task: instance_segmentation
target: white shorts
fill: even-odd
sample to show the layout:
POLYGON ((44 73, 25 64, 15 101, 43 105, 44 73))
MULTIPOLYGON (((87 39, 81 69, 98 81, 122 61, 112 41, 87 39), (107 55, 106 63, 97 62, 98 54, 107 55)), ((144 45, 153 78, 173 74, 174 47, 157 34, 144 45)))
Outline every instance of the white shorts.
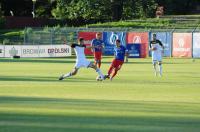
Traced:
POLYGON ((152 61, 162 61, 162 54, 160 53, 158 54, 152 54, 152 61))
POLYGON ((89 66, 91 62, 85 59, 84 60, 80 60, 76 61, 75 68, 79 69, 79 68, 83 67, 88 68, 88 66, 89 66))

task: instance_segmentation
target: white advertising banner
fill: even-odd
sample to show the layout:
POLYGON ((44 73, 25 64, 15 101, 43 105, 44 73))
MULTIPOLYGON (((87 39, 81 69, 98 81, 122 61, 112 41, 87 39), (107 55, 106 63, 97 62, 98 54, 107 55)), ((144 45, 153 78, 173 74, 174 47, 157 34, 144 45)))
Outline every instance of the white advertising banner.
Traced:
POLYGON ((4 57, 10 57, 17 56, 21 56, 21 46, 17 45, 5 45, 5 46, 4 50, 5 48, 4 53, 5 51, 4 57))
POLYGON ((0 57, 10 57, 15 56, 26 57, 60 57, 71 56, 71 47, 68 45, 14 45, 10 46, 6 45, 5 47, 0 45, 0 51, 2 48, 2 53, 0 53, 0 57), (5 55, 4 53, 5 51, 5 55))
POLYGON ((0 45, 0 57, 4 57, 4 46, 2 45, 0 45))

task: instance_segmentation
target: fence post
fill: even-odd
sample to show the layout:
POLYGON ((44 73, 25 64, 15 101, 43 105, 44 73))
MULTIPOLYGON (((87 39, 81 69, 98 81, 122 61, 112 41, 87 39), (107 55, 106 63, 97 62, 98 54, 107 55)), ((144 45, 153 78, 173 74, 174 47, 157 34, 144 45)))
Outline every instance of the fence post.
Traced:
POLYGON ((173 34, 175 30, 175 28, 171 30, 171 53, 170 58, 173 57, 173 34))
POLYGON ((26 26, 24 29, 24 44, 23 45, 27 44, 26 43, 26 26))
POLYGON ((191 55, 193 59, 193 49, 194 51, 193 47, 194 43, 193 45, 193 35, 196 30, 198 26, 192 30, 192 42, 191 47, 192 51, 191 49, 192 52, 191 55))

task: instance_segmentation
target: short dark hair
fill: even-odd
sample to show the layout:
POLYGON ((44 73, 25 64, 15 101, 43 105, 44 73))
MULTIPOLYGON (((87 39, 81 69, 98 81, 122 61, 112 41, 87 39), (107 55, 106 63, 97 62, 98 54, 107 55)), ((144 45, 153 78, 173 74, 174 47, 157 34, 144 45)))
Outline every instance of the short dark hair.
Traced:
POLYGON ((115 41, 120 43, 120 40, 118 39, 115 41))
POLYGON ((102 35, 102 33, 101 32, 97 32, 96 35, 102 35))
POLYGON ((77 40, 80 42, 84 40, 85 39, 81 37, 77 40))

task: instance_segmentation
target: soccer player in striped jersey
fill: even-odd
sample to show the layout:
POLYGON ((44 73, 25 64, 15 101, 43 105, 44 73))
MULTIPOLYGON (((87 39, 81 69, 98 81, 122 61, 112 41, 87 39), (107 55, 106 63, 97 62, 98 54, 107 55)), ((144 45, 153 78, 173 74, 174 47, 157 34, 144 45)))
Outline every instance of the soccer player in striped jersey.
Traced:
POLYGON ((87 68, 93 68, 95 71, 96 69, 96 71, 100 77, 100 80, 103 80, 104 78, 104 76, 99 68, 96 68, 98 67, 86 59, 84 51, 85 48, 94 48, 90 46, 88 47, 86 47, 85 43, 84 45, 84 40, 83 38, 79 38, 79 43, 77 44, 72 44, 71 47, 74 48, 76 56, 76 63, 73 70, 70 72, 61 76, 60 76, 59 80, 62 80, 69 77, 76 75, 79 69, 84 67, 87 68))
POLYGON ((116 47, 114 49, 114 53, 115 57, 112 62, 108 71, 108 74, 103 77, 105 78, 109 78, 112 82, 112 80, 116 75, 117 73, 121 68, 124 62, 125 56, 127 60, 128 56, 128 51, 124 46, 120 44, 120 40, 118 38, 116 41, 116 47))
POLYGON ((92 48, 94 56, 94 59, 95 63, 93 64, 97 65, 98 68, 102 67, 101 66, 102 53, 103 47, 104 49, 104 44, 102 38, 102 33, 98 32, 97 34, 96 32, 96 38, 92 40, 91 45, 93 48, 92 48))
POLYGON ((159 71, 159 75, 162 76, 162 56, 164 52, 164 47, 161 41, 156 38, 156 34, 153 34, 153 39, 154 40, 150 41, 150 46, 149 48, 152 53, 152 59, 153 67, 155 74, 156 77, 159 71))

